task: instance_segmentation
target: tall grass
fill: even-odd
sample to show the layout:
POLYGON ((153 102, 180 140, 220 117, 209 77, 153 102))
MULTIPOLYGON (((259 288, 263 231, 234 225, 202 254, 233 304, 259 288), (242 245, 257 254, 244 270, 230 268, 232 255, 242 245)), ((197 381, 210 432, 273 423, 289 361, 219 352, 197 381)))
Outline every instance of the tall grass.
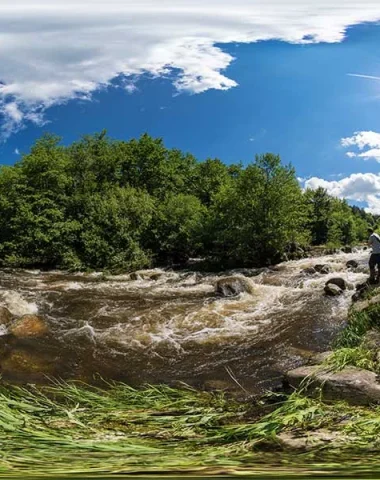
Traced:
POLYGON ((279 448, 278 434, 284 431, 310 431, 320 428, 341 429, 343 435, 351 431, 351 441, 343 445, 332 446, 328 455, 341 455, 345 451, 364 451, 369 445, 376 450, 380 433, 379 410, 356 409, 340 404, 331 406, 295 393, 287 399, 269 407, 250 402, 238 403, 220 393, 199 392, 187 387, 176 389, 165 386, 148 386, 140 390, 118 383, 105 385, 105 388, 96 388, 76 383, 58 383, 45 388, 0 386, 0 475, 19 475, 102 474, 172 472, 251 472, 264 469, 266 464, 289 466, 289 461, 303 468, 310 460, 310 454, 298 455, 292 460, 285 452, 279 456, 274 451, 279 448))

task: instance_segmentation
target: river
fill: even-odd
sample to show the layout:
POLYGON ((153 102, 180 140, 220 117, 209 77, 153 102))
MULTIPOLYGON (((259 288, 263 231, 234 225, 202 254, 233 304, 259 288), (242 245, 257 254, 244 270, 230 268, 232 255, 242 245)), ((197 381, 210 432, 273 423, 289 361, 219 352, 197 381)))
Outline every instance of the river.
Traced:
POLYGON ((36 270, 5 270, 0 273, 0 305, 6 306, 16 316, 35 312, 48 322, 50 333, 47 338, 22 340, 8 337, 5 327, 1 331, 1 374, 6 381, 40 382, 50 376, 94 382, 98 376, 108 379, 122 380, 132 385, 185 382, 196 387, 240 389, 253 394, 281 386, 284 371, 305 363, 312 353, 326 350, 346 320, 354 286, 367 278, 368 252, 358 250, 349 254, 344 253, 283 263, 271 269, 237 270, 216 275, 185 271, 153 270, 134 275, 106 276, 100 273, 84 274, 70 274, 58 271, 44 272, 36 270), (228 275, 246 275, 253 284, 253 294, 244 293, 234 298, 221 298, 215 294, 215 282, 228 275), (352 287, 339 297, 326 297, 323 292, 324 284, 330 277, 343 277, 352 287), (329 265, 332 273, 308 275, 303 270, 318 263, 329 265), (353 272, 345 264, 353 259, 360 264, 353 272))

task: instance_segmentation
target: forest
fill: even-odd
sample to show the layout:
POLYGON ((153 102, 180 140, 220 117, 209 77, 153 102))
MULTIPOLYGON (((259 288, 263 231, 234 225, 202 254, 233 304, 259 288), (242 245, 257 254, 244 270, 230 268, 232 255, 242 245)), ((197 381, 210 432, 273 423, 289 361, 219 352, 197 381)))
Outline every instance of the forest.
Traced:
POLYGON ((322 189, 304 191, 299 184, 293 167, 282 163, 279 156, 269 153, 256 156, 254 161, 244 166, 240 163, 227 165, 215 157, 200 162, 191 154, 165 147, 163 140, 145 134, 129 141, 112 140, 104 132, 86 136, 70 145, 63 145, 58 137, 48 134, 37 140, 30 150, 14 166, 2 166, 0 170, 0 266, 7 267, 63 268, 75 271, 96 269, 118 272, 158 266, 183 265, 191 258, 201 258, 220 269, 238 266, 262 266, 275 264, 287 258, 296 251, 310 246, 325 245, 331 248, 359 243, 366 239, 368 226, 377 228, 378 218, 342 200, 330 196, 322 189))

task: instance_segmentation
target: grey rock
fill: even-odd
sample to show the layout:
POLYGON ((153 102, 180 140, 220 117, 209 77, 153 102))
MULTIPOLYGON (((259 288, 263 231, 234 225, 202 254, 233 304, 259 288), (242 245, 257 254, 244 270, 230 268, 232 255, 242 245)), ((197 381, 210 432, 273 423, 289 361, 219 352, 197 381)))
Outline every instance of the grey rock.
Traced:
POLYGON ((358 268, 359 264, 356 260, 350 260, 346 263, 346 267, 351 269, 355 269, 358 268))
POLYGON ((216 293, 225 297, 230 297, 238 295, 241 293, 253 293, 254 289, 254 284, 249 278, 237 276, 233 276, 229 277, 223 278, 217 281, 215 288, 216 293))
POLYGON ((320 430, 296 433, 297 432, 282 432, 276 437, 282 447, 285 449, 307 451, 332 444, 340 444, 348 442, 349 438, 338 432, 332 432, 325 429, 320 429, 320 430))
POLYGON ((333 351, 325 351, 327 352, 322 352, 314 355, 310 358, 310 362, 309 363, 313 365, 318 365, 324 363, 333 353, 333 351))
POLYGON ((376 373, 354 367, 347 367, 338 372, 334 372, 324 369, 319 366, 307 366, 298 368, 287 373, 286 378, 290 386, 296 389, 302 385, 305 389, 305 393, 312 396, 321 394, 325 400, 334 400, 345 401, 352 405, 368 405, 376 403, 380 403, 380 385, 376 373))
POLYGON ((321 274, 326 274, 330 273, 331 270, 329 265, 323 264, 318 264, 314 266, 314 267, 317 272, 321 274))
POLYGON ((343 294, 343 290, 338 286, 334 284, 326 284, 324 288, 325 294, 329 296, 338 296, 343 294))
POLYGON ((318 272, 317 271, 314 267, 309 267, 304 269, 303 268, 302 273, 303 273, 307 275, 312 275, 318 272))
POLYGON ((326 285, 334 285, 338 286, 341 290, 345 290, 347 289, 347 285, 346 281, 342 278, 336 277, 337 278, 333 278, 327 281, 326 285))

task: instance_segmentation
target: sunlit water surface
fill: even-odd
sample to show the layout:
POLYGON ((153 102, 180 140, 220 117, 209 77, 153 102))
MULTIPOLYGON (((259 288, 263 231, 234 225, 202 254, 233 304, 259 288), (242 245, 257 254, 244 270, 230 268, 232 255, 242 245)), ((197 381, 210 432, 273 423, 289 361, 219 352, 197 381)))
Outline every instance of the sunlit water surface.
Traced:
POLYGON ((284 372, 306 362, 312 353, 326 350, 346 320, 354 286, 366 279, 368 252, 358 251, 351 254, 339 254, 284 263, 272 269, 234 271, 216 275, 158 270, 144 273, 134 280, 127 275, 105 277, 100 274, 68 274, 63 272, 19 271, 1 271, 0 276, 0 304, 9 308, 14 315, 36 313, 48 320, 50 336, 44 339, 10 340, 5 329, 1 331, 4 351, 1 364, 3 379, 17 381, 42 381, 45 375, 89 381, 97 374, 104 378, 121 380, 133 385, 181 381, 197 387, 210 386, 237 386, 231 375, 248 391, 254 393, 281 385, 284 372), (254 286, 252 294, 244 293, 234 298, 221 298, 214 293, 217 280, 229 275, 247 275, 254 286), (337 276, 344 278, 351 287, 342 296, 334 298, 324 296, 323 287, 328 278, 337 276), (12 360, 15 351, 28 356, 30 363, 36 360, 36 369, 13 369, 12 360), (317 263, 329 265, 332 273, 308 275, 302 270, 317 263), (346 267, 346 261, 356 259, 361 266, 353 272, 346 267))

